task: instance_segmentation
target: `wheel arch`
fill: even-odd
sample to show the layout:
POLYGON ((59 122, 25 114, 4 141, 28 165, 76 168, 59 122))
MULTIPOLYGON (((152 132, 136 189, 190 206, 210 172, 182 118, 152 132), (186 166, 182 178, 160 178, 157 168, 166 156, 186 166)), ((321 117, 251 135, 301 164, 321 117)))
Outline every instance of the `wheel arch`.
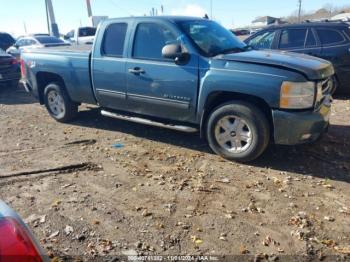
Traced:
POLYGON ((208 118, 215 108, 223 104, 233 100, 241 101, 249 103, 254 105, 261 110, 266 117, 269 123, 271 134, 271 140, 274 136, 273 120, 271 107, 269 105, 265 100, 259 97, 252 95, 233 92, 223 91, 215 91, 210 93, 207 98, 204 105, 203 112, 200 122, 200 134, 203 139, 205 137, 206 127, 208 118))
POLYGON ((37 87, 39 99, 40 104, 44 104, 44 91, 46 86, 51 83, 56 82, 60 83, 62 88, 64 88, 69 97, 69 95, 67 91, 65 83, 63 79, 60 75, 54 73, 41 71, 36 74, 37 83, 37 87))

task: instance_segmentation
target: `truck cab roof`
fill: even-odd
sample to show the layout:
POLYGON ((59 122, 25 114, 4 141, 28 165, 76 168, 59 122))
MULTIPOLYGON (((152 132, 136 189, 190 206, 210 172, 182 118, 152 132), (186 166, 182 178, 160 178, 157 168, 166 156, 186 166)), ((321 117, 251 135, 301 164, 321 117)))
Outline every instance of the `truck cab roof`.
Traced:
POLYGON ((177 22, 195 20, 206 20, 206 19, 198 17, 184 16, 141 16, 137 17, 130 17, 118 18, 114 18, 106 19, 105 21, 109 22, 114 21, 119 21, 134 20, 132 21, 139 20, 155 20, 164 21, 177 22))

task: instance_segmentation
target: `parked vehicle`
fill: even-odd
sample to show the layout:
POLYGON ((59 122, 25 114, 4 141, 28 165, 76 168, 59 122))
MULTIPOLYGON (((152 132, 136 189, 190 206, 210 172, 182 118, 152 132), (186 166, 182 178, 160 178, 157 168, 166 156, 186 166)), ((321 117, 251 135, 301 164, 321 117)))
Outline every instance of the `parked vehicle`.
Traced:
POLYGON ((18 38, 16 42, 12 47, 8 48, 6 52, 19 59, 20 56, 23 49, 28 48, 41 48, 50 47, 65 46, 69 45, 69 44, 58 38, 45 34, 35 34, 30 36, 26 36, 18 38))
POLYGON ((17 87, 18 84, 21 76, 20 73, 20 65, 18 61, 13 57, 7 54, 1 49, 0 50, 0 85, 13 87, 17 87))
POLYGON ((28 50, 22 55, 23 81, 26 87, 47 109, 50 115, 59 122, 66 122, 77 116, 79 103, 97 104, 103 108, 102 115, 125 120, 189 132, 195 132, 199 130, 202 136, 206 137, 212 150, 227 159, 241 161, 249 161, 257 158, 264 152, 270 141, 277 144, 292 145, 314 141, 322 135, 329 125, 330 105, 334 71, 332 65, 327 61, 309 56, 270 51, 259 51, 251 50, 229 31, 213 21, 198 18, 172 17, 135 17, 107 20, 100 24, 92 50, 80 47, 59 48, 43 50, 28 50))
POLYGON ((245 40, 245 43, 257 49, 277 49, 287 51, 302 53, 322 58, 331 61, 333 64, 336 72, 337 88, 336 93, 341 94, 350 94, 350 32, 349 25, 345 23, 322 22, 324 23, 309 23, 282 25, 269 27, 253 35, 245 40))
POLYGON ((64 38, 66 40, 77 45, 83 45, 87 44, 92 45, 95 37, 96 31, 97 29, 94 27, 80 27, 78 28, 70 31, 64 38))
POLYGON ((19 216, 2 201, 0 199, 0 261, 31 261, 36 262, 49 261, 48 257, 46 257, 38 242, 25 224, 19 216))
POLYGON ((11 46, 15 43, 15 39, 9 34, 8 33, 0 32, 0 49, 4 50, 5 51, 11 46))
POLYGON ((239 29, 237 30, 231 30, 231 32, 235 34, 237 36, 245 36, 250 35, 250 30, 246 29, 239 29))

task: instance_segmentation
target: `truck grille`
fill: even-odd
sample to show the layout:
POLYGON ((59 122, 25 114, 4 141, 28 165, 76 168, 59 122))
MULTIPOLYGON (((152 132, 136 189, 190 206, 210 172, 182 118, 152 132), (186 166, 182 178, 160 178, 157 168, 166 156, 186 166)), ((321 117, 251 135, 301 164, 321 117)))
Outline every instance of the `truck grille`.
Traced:
POLYGON ((315 110, 318 110, 322 104, 330 99, 334 91, 335 84, 335 80, 334 77, 329 77, 318 82, 317 85, 317 96, 315 106, 315 110))
POLYGON ((320 82, 319 84, 321 87, 323 97, 324 96, 330 94, 331 94, 332 91, 334 86, 334 79, 331 77, 328 78, 320 82))

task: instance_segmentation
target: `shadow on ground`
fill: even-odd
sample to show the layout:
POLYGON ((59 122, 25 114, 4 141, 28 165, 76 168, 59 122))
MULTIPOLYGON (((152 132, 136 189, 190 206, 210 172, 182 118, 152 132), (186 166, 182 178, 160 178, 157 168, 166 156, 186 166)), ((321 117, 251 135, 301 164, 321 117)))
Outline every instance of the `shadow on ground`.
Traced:
MULTIPOLYGON (((350 177, 349 172, 350 164, 350 145, 345 141, 350 141, 350 126, 346 126, 332 125, 328 133, 317 143, 308 145, 292 146, 281 146, 271 145, 263 156, 249 165, 257 167, 274 169, 283 172, 292 172, 305 175, 309 175, 321 178, 325 178, 342 181, 350 183, 350 177)), ((80 112, 79 119, 70 124, 91 128, 95 128, 108 131, 114 131, 132 135, 141 138, 201 152, 208 154, 213 154, 205 140, 200 138, 198 134, 188 134, 160 128, 146 126, 139 124, 114 119, 101 116, 99 109, 95 108, 86 111, 80 112)))
POLYGON ((22 85, 20 85, 16 88, 5 86, 0 86, 0 104, 9 105, 30 104, 36 103, 37 101, 28 93, 27 93, 22 85))
MULTIPOLYGON (((250 165, 263 168, 269 168, 283 172, 291 172, 323 178, 327 178, 341 181, 350 182, 350 125, 331 125, 329 132, 322 140, 314 144, 290 147, 271 145, 264 155, 250 165)), ((110 131, 116 131, 122 133, 133 135, 140 138, 160 142, 209 154, 213 154, 205 140, 200 138, 198 134, 188 134, 170 130, 133 123, 114 119, 101 116, 99 108, 90 108, 79 113, 79 118, 71 123, 73 125, 110 131)), ((15 90, 7 89, 0 89, 0 104, 12 105, 19 104, 27 104, 36 103, 35 99, 25 91, 23 87, 19 87, 15 90)))

